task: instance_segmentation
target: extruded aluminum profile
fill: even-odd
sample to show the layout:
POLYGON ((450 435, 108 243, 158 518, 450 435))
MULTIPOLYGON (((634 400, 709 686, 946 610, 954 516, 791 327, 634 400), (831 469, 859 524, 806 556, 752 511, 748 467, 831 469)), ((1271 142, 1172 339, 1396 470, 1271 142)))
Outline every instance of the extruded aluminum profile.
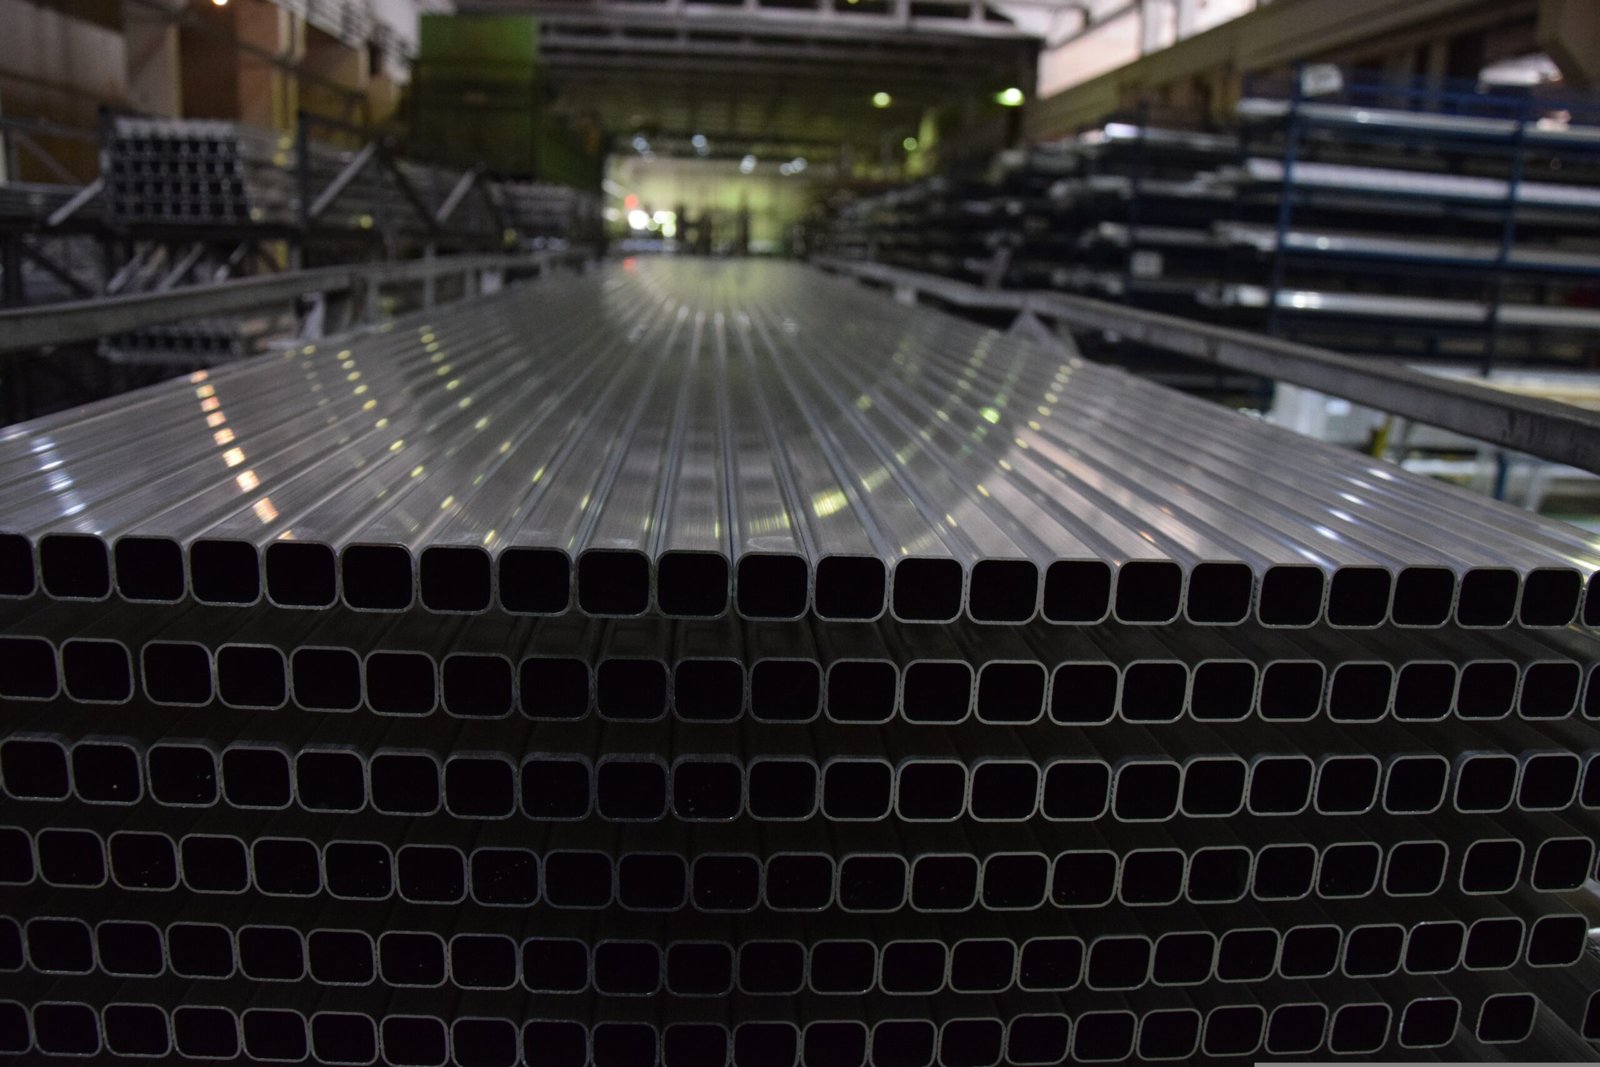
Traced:
POLYGON ((117 403, 13 427, 0 438, 0 593, 82 599, 178 600, 395 611, 419 602, 431 611, 553 614, 718 616, 732 608, 747 617, 943 621, 1092 623, 1104 619, 1283 625, 1568 625, 1600 553, 1592 536, 1250 422, 1107 368, 921 309, 900 307, 804 268, 751 264, 736 276, 709 265, 640 263, 579 278, 551 279, 364 338, 195 375, 117 403))

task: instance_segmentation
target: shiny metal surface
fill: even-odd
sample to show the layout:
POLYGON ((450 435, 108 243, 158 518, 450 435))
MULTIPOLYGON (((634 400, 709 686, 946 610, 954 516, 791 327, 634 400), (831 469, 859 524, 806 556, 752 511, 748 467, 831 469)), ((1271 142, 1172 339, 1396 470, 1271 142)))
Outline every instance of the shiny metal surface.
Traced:
POLYGON ((796 617, 938 621, 1166 622, 1370 625, 1567 625, 1600 556, 1596 538, 1286 434, 1020 338, 893 304, 798 267, 638 262, 582 278, 552 279, 338 346, 307 348, 152 389, 127 401, 11 428, 0 442, 0 498, 10 547, 4 590, 26 595, 37 580, 50 596, 204 601, 399 611, 418 600, 431 611, 560 613, 571 603, 592 615, 796 617))

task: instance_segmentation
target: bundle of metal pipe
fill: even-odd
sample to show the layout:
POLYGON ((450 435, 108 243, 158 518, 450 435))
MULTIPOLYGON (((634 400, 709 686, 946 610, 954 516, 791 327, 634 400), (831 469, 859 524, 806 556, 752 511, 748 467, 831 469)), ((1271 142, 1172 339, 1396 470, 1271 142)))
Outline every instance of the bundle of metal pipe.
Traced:
POLYGON ((1298 1055, 1594 1058, 1600 966, 1590 949, 1600 781, 1594 537, 1300 439, 1084 362, 1068 351, 891 302, 798 267, 627 262, 575 277, 556 276, 340 343, 247 360, 0 436, 0 971, 0 1054, 316 1059, 328 1063, 916 1067, 1298 1055))

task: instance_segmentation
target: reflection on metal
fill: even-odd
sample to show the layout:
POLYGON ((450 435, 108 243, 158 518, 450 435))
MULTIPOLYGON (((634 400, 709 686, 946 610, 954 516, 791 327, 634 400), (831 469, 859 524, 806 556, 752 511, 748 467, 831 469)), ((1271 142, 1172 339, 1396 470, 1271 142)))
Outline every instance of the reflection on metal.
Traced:
POLYGON ((797 266, 628 262, 583 276, 556 275, 357 338, 244 362, 8 432, 0 441, 0 676, 1 1052, 29 1054, 392 1061, 760 1067, 973 1064, 1427 1051, 1556 1059, 1590 1057, 1600 966, 1588 951, 1600 773, 1596 636, 1573 624, 1595 551, 1583 534, 1301 440, 1079 360, 1035 321, 1008 335, 936 314, 797 266))

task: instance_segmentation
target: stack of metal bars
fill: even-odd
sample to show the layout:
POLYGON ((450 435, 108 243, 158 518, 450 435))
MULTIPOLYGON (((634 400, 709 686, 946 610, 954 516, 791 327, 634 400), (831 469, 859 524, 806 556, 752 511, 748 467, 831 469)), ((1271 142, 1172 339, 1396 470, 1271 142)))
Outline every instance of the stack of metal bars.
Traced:
POLYGON ((8 430, 0 438, 0 969, 0 1052, 340 1063, 874 1067, 1351 1054, 1401 1058, 1595 1058, 1600 967, 1591 949, 1598 735, 1596 537, 1297 437, 1081 360, 1065 348, 902 305, 797 265, 626 261, 476 299, 345 341, 250 360, 8 430))

